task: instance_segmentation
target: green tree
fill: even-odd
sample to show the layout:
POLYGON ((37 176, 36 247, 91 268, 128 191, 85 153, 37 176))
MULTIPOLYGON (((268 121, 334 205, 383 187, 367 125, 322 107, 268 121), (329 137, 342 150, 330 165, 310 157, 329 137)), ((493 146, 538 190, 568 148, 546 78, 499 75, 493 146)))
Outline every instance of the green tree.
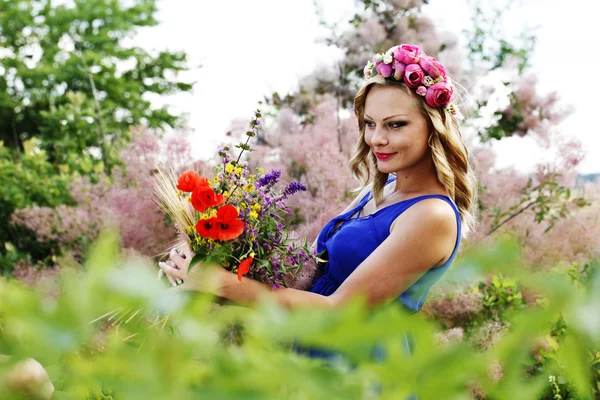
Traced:
MULTIPOLYGON (((131 127, 145 125, 158 132, 167 127, 175 127, 183 122, 180 117, 170 112, 167 106, 156 108, 149 103, 152 97, 190 91, 192 84, 179 81, 178 73, 187 69, 187 58, 184 52, 148 51, 130 44, 139 28, 156 26, 156 0, 70 0, 59 5, 49 0, 0 0, 0 144, 0 261, 15 258, 8 257, 12 244, 19 244, 25 233, 9 225, 10 216, 16 208, 28 206, 56 206, 70 201, 67 184, 70 174, 81 174, 93 178, 104 171, 109 173, 119 161, 118 156, 121 146, 129 140, 131 127)), ((16 246, 20 253, 31 254, 37 251, 33 246, 16 246)))
POLYGON ((33 137, 38 138, 51 163, 56 166, 63 164, 76 169, 82 157, 110 168, 117 161, 116 148, 129 137, 129 127, 141 124, 158 129, 179 124, 179 117, 171 113, 167 107, 152 108, 147 95, 162 95, 191 90, 192 85, 175 80, 177 73, 187 68, 186 54, 182 52, 151 52, 128 44, 139 28, 156 25, 156 0, 137 0, 127 3, 116 0, 74 0, 58 6, 47 0, 0 0, 0 45, 4 48, 0 60, 0 138, 7 147, 22 150, 24 142, 33 137))

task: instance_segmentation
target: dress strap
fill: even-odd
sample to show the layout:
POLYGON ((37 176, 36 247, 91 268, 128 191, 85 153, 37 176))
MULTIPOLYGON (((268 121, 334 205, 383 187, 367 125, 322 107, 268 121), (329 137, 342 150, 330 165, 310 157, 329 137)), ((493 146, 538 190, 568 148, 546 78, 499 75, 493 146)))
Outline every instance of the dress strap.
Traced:
MULTIPOLYGON (((364 206, 367 202, 373 198, 374 194, 373 190, 371 190, 362 199, 357 207, 359 210, 356 218, 360 218, 364 206)), ((396 179, 397 178, 393 175, 389 175, 387 180, 386 182, 386 186, 390 183, 395 181, 396 179)))

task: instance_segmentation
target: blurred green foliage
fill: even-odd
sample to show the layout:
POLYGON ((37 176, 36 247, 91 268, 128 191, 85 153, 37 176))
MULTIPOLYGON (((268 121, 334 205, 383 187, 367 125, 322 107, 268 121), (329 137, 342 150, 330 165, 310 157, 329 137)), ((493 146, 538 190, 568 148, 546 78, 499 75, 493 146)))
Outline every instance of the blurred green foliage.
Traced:
POLYGON ((415 392, 422 399, 466 399, 475 389, 490 399, 552 399, 553 391, 559 390, 563 399, 592 399, 598 395, 597 381, 600 315, 597 310, 600 303, 600 274, 593 274, 577 287, 566 273, 539 274, 520 268, 514 243, 499 241, 495 247, 467 254, 456 268, 467 274, 487 274, 494 271, 507 278, 492 285, 502 293, 514 286, 509 279, 543 294, 545 301, 534 307, 519 307, 504 315, 511 328, 494 346, 484 351, 474 349, 464 341, 443 347, 434 340, 438 325, 417 315, 409 315, 396 305, 385 306, 374 313, 367 312, 359 301, 339 310, 298 310, 289 312, 266 299, 253 309, 229 305, 216 307, 211 296, 170 291, 156 278, 152 267, 134 260, 124 260, 119 257, 118 238, 107 233, 94 247, 85 271, 63 268, 60 281, 53 286, 33 290, 24 288, 14 281, 0 281, 0 353, 11 357, 9 362, 0 363, 0 397, 4 399, 20 398, 6 388, 5 375, 18 360, 33 357, 45 366, 56 388, 55 399, 201 399, 402 399, 415 392), (531 373, 531 354, 539 338, 549 331, 560 315, 568 327, 545 354, 540 368, 531 373), (329 363, 303 357, 289 350, 291 342, 338 351, 343 357, 329 363), (242 327, 242 341, 233 344, 223 339, 233 320, 242 327), (401 340, 405 331, 414 334, 416 345, 411 355, 406 352, 401 340), (487 371, 494 362, 502 367, 502 379, 492 379, 487 371), (376 344, 385 350, 385 357, 377 362, 369 354, 376 344), (120 314, 128 316, 108 330, 109 318, 118 319, 120 314))

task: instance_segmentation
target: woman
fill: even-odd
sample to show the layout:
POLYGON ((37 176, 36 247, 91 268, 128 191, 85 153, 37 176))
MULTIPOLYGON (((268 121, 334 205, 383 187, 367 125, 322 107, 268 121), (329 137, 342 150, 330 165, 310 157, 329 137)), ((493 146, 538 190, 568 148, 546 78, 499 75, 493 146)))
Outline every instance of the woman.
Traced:
POLYGON ((385 54, 379 54, 365 66, 365 83, 355 98, 354 106, 360 133, 355 155, 350 163, 353 173, 363 184, 363 190, 347 208, 323 228, 316 242, 318 252, 325 251, 325 274, 307 291, 288 288, 275 289, 248 278, 239 283, 236 275, 221 268, 215 270, 213 285, 209 288, 201 275, 202 268, 195 268, 188 276, 187 271, 193 253, 187 248, 182 255, 171 252, 172 265, 161 263, 161 267, 168 276, 186 281, 180 288, 190 290, 210 290, 215 294, 239 303, 252 304, 264 295, 269 295, 286 308, 307 307, 339 307, 357 296, 364 297, 370 307, 378 306, 397 299, 410 310, 416 312, 421 308, 431 287, 443 274, 453 261, 459 247, 461 234, 466 234, 474 222, 471 212, 476 190, 467 150, 459 130, 457 109, 452 103, 454 88, 443 67, 437 60, 424 54, 417 46, 401 45, 390 48, 385 54))

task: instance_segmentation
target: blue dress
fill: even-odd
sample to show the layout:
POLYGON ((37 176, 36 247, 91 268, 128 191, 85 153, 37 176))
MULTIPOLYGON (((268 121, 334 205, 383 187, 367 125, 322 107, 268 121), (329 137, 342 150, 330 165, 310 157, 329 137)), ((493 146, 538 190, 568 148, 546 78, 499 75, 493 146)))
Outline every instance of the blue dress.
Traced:
MULTIPOLYGON (((458 208, 449 197, 440 195, 425 195, 402 201, 383 208, 370 215, 364 216, 360 215, 364 206, 373 196, 372 192, 364 196, 356 207, 334 218, 324 226, 317 239, 317 253, 324 252, 321 258, 327 260, 324 266, 324 272, 309 291, 327 296, 333 294, 351 273, 389 236, 390 228, 396 218, 413 205, 422 200, 433 198, 438 198, 447 202, 455 212, 457 224, 457 239, 452 255, 443 265, 430 269, 400 295, 397 300, 411 312, 415 313, 420 310, 426 299, 431 287, 439 280, 452 263, 456 255, 460 244, 461 230, 461 220, 458 208)), ((331 352, 321 350, 296 347, 299 352, 312 357, 325 358, 330 358, 331 352)), ((404 343, 406 350, 410 352, 410 338, 404 336, 404 343)), ((388 184, 396 179, 391 177, 388 184)))
MULTIPOLYGON (((440 195, 425 195, 402 201, 383 208, 370 215, 364 217, 360 215, 365 204, 373 197, 373 193, 367 193, 356 207, 343 214, 332 219, 322 230, 317 239, 317 253, 325 252, 321 258, 328 260, 324 267, 324 274, 312 287, 311 292, 317 293, 328 296, 334 293, 345 280, 389 235, 390 228, 395 219, 413 205, 422 200, 433 198, 438 198, 448 202, 455 212, 457 223, 457 239, 452 255, 443 265, 430 269, 418 280, 401 294, 398 299, 411 312, 418 312, 424 303, 431 287, 438 281, 452 263, 460 246, 461 224, 459 211, 454 203, 449 197, 440 195)), ((391 178, 388 183, 396 180, 391 178)))

